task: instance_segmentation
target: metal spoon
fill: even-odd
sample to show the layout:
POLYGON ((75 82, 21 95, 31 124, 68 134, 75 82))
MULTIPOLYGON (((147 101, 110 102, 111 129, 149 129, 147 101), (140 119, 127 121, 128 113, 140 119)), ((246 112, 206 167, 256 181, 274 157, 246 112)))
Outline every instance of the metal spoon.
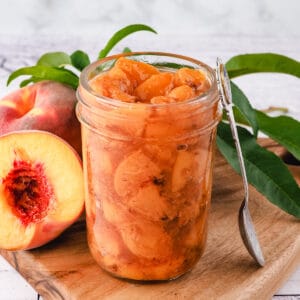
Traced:
POLYGON ((243 181, 244 191, 244 199, 240 207, 238 221, 239 219, 239 226, 240 232, 243 242, 249 253, 260 266, 264 266, 265 263, 262 251, 258 240, 256 234, 255 230, 250 214, 248 206, 249 198, 248 182, 241 148, 235 121, 232 108, 232 97, 229 78, 225 67, 222 63, 220 58, 217 58, 217 64, 216 75, 220 98, 223 107, 227 115, 231 129, 237 152, 241 173, 243 181))

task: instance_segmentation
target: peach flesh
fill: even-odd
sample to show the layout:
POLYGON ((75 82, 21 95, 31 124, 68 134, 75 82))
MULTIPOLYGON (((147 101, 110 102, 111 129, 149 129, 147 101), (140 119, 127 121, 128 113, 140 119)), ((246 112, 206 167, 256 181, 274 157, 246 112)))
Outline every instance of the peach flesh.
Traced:
MULTIPOLYGON (((1 160, 0 169, 0 249, 11 250, 24 250, 39 247, 54 239, 75 221, 80 215, 84 207, 83 175, 81 161, 74 149, 70 147, 67 143, 57 136, 45 131, 24 131, 12 132, 6 135, 0 136, 0 156, 1 160), (49 203, 43 199, 26 199, 27 194, 24 190, 25 201, 28 206, 35 205, 34 201, 40 201, 36 213, 28 211, 28 218, 20 218, 13 203, 15 199, 9 191, 9 187, 12 193, 14 187, 22 190, 21 185, 15 186, 10 185, 12 181, 25 173, 29 178, 34 179, 34 175, 44 177, 40 179, 38 188, 32 191, 41 193, 44 188, 49 194, 49 203), (24 172, 15 170, 14 166, 18 168, 24 168, 24 172), (26 226, 24 223, 28 222, 26 226)), ((23 210, 19 206, 19 213, 23 210)), ((35 185, 34 180, 30 184, 35 185)))
POLYGON ((7 196, 8 203, 12 208, 12 212, 19 218, 23 225, 27 226, 30 223, 34 223, 39 221, 45 217, 53 196, 53 190, 45 175, 43 165, 40 163, 32 164, 28 162, 20 160, 15 160, 13 163, 13 167, 7 175, 2 181, 4 187, 4 191, 7 196))

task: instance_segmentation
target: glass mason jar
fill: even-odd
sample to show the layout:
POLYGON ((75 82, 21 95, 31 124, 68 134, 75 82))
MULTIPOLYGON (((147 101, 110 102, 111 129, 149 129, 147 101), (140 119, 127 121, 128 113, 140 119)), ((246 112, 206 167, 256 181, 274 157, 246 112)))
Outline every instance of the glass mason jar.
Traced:
POLYGON ((78 95, 77 115, 82 125, 83 159, 85 178, 87 231, 89 248, 94 258, 102 268, 117 277, 138 280, 167 280, 176 278, 191 269, 202 255, 206 241, 208 212, 210 204, 212 181, 212 164, 215 144, 216 128, 221 114, 214 70, 199 61, 183 56, 165 53, 146 52, 112 56, 105 58, 89 65, 81 74, 78 95), (89 85, 89 81, 100 73, 107 72, 121 55, 131 59, 146 62, 155 66, 162 71, 175 72, 178 67, 186 67, 198 69, 205 73, 210 83, 210 89, 200 96, 185 102, 161 104, 137 103, 128 103, 104 97, 95 93, 89 85))

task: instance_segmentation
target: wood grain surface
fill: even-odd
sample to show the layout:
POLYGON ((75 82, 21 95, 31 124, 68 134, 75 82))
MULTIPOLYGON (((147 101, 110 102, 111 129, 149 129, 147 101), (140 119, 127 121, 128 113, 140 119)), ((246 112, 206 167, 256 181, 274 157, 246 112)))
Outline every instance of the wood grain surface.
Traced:
MULTIPOLYGON (((209 231, 207 247, 203 256, 193 270, 176 280, 157 284, 147 284, 133 283, 113 278, 98 267, 89 253, 85 235, 85 224, 83 219, 76 223, 56 240, 49 244, 36 250, 15 252, 0 251, 1 255, 8 260, 13 267, 18 270, 45 300, 52 299, 177 299, 269 299, 297 266, 300 261, 300 221, 280 210, 269 202, 253 188, 250 188, 250 209, 266 260, 265 268, 259 268, 245 250, 239 235, 237 220, 237 213, 243 197, 242 181, 220 155, 216 155, 214 173, 213 196, 209 224, 209 231)), ((266 140, 262 143, 274 152, 281 154, 283 150, 270 140, 266 140)), ((293 167, 293 171, 300 178, 300 167, 293 167)))

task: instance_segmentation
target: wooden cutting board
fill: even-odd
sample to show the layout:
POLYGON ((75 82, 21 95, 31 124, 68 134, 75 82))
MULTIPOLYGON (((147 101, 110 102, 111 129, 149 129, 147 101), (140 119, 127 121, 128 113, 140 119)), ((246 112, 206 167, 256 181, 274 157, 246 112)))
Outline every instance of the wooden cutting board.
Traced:
MULTIPOLYGON (((250 208, 253 219, 266 260, 265 268, 259 268, 245 250, 239 235, 237 220, 237 213, 243 197, 242 181, 220 155, 217 155, 215 165, 212 206, 210 216, 208 242, 204 255, 193 270, 176 280, 170 282, 157 284, 144 284, 132 283, 113 278, 98 267, 89 253, 86 241, 84 220, 79 221, 57 239, 45 246, 35 250, 14 252, 0 251, 1 255, 29 282, 44 299, 85 299, 89 300, 98 299, 228 299, 269 299, 283 283, 300 262, 300 221, 280 210, 271 204, 253 188, 250 188, 250 208)), ((265 140, 263 145, 280 154, 282 149, 269 140, 265 140)), ((292 168, 300 179, 300 166, 292 168)))

